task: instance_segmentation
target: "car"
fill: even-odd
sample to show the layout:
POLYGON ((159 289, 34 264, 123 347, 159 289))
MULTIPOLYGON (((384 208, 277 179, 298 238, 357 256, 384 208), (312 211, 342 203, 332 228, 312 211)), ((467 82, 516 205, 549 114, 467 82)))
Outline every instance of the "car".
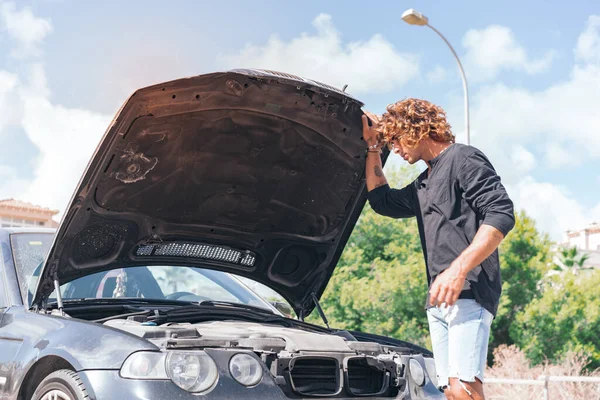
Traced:
POLYGON ((444 399, 437 387, 432 352, 410 343, 373 334, 330 328, 319 302, 367 198, 364 177, 365 146, 362 137, 362 103, 342 90, 311 80, 280 72, 244 69, 200 75, 139 89, 127 100, 109 126, 79 182, 56 232, 40 228, 8 228, 0 230, 0 399, 62 399, 196 399, 200 398, 281 399, 295 398, 444 399), (285 302, 270 302, 261 297, 249 282, 276 292, 285 302), (315 308, 325 327, 305 322, 315 308))

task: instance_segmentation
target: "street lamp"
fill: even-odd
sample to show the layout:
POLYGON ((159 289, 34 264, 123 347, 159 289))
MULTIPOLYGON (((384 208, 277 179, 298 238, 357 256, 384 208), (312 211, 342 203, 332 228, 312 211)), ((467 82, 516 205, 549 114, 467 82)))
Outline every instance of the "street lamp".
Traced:
POLYGON ((470 133, 469 110, 468 88, 465 73, 459 58, 452 46, 444 36, 436 29, 428 23, 428 18, 424 15, 412 9, 407 9, 402 15, 402 19, 407 23, 411 25, 426 26, 430 28, 440 36, 448 46, 453 54, 458 64, 460 72, 462 77, 464 93, 465 118, 465 122, 467 137, 467 144, 470 144, 470 133))

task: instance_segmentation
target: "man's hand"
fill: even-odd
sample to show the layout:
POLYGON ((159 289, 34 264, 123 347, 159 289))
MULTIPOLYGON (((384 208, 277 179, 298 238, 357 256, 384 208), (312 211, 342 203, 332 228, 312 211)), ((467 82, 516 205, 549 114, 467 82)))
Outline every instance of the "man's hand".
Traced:
POLYGON ((445 270, 437 276, 430 288, 430 302, 432 306, 440 305, 445 302, 449 306, 454 304, 458 298, 465 282, 467 273, 479 265, 496 250, 505 236, 496 228, 483 223, 477 232, 472 242, 461 254, 458 258, 453 261, 449 268, 445 270))
POLYGON ((369 112, 365 111, 362 117, 363 127, 363 138, 369 147, 370 146, 378 143, 378 137, 379 133, 377 132, 376 128, 379 122, 379 118, 375 115, 369 112), (373 125, 374 126, 369 126, 368 121, 370 119, 373 125))
MULTIPOLYGON (((387 182, 382 169, 382 164, 380 154, 381 150, 369 148, 365 165, 366 170, 365 173, 367 190, 369 191, 387 184, 387 182)), ((378 142, 379 133, 376 129, 379 123, 379 118, 373 114, 365 111, 365 115, 362 116, 363 130, 363 138, 368 147, 376 145, 377 148, 381 147, 378 142), (369 119, 372 123, 372 126, 369 126, 369 119)))
POLYGON ((446 302, 447 306, 452 306, 457 300, 463 288, 466 277, 466 273, 461 270, 460 262, 458 258, 451 264, 449 268, 445 270, 437 276, 430 288, 430 301, 431 305, 436 306, 446 302))

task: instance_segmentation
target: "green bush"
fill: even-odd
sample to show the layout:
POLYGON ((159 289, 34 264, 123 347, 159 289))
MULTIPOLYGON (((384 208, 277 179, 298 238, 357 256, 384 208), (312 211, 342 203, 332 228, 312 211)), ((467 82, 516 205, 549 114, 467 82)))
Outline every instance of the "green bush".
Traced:
POLYGON ((582 352, 589 356, 591 369, 600 367, 600 293, 598 289, 600 285, 600 270, 568 270, 547 279, 543 286, 543 292, 540 297, 535 299, 521 312, 517 315, 515 323, 510 327, 510 333, 517 345, 523 349, 533 364, 538 364, 548 360, 552 362, 560 359, 569 352, 582 352))

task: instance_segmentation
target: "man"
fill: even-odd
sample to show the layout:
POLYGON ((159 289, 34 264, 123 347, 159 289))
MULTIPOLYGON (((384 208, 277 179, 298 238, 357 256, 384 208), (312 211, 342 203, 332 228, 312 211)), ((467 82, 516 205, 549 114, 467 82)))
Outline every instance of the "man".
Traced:
POLYGON ((500 269, 497 247, 515 224, 513 205, 492 165, 483 153, 475 148, 457 143, 442 109, 424 100, 408 99, 390 105, 380 120, 374 115, 363 116, 363 137, 368 146, 366 165, 366 180, 369 202, 376 213, 395 218, 416 217, 426 265, 429 290, 426 307, 439 385, 449 399, 483 399, 483 373, 485 369, 490 326, 497 311, 501 289, 500 269), (429 166, 415 181, 400 190, 390 189, 382 170, 380 152, 385 144, 412 165, 422 159, 429 166))

